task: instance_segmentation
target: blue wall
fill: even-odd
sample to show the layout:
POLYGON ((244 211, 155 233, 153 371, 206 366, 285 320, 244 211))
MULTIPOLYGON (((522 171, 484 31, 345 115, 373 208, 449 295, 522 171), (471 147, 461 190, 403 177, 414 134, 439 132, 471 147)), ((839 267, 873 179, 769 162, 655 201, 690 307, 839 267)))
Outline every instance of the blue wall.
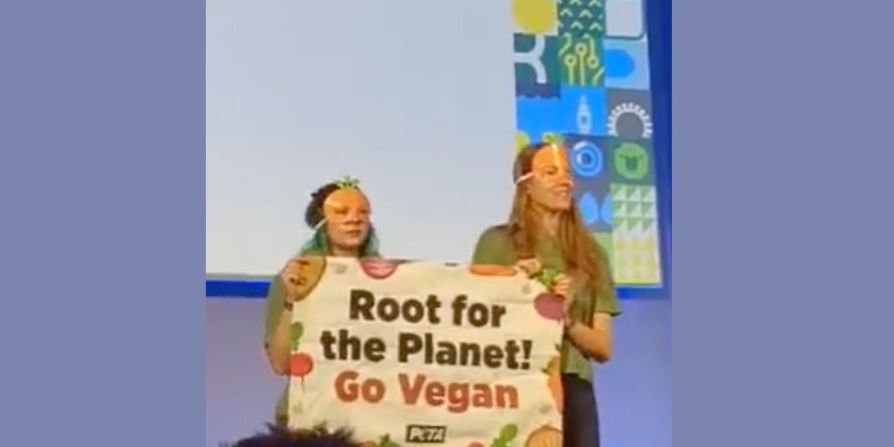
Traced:
POLYGON ((646 5, 647 23, 650 38, 649 43, 652 100, 655 119, 655 131, 654 142, 656 151, 655 155, 661 225, 662 267, 665 279, 663 296, 670 299, 672 279, 671 251, 672 205, 672 56, 671 0, 649 0, 646 5))

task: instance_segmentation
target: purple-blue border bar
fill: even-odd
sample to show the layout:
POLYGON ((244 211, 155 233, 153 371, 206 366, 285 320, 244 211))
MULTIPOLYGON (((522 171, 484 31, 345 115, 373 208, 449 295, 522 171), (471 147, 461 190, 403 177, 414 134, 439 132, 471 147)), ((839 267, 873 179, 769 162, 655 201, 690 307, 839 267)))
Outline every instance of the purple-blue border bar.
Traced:
MULTIPOLYGON (((264 299, 266 295, 271 281, 261 280, 206 280, 206 296, 209 298, 230 298, 253 299, 264 299)), ((619 298, 623 300, 634 299, 662 299, 667 298, 664 288, 644 288, 622 287, 617 289, 619 298)))

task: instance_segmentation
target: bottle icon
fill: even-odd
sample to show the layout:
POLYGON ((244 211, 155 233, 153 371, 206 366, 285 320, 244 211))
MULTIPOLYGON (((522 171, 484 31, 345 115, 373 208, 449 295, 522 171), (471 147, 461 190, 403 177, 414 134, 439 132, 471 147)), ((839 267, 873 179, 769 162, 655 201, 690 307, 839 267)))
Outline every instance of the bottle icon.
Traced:
POLYGON ((592 127, 592 117, 590 108, 587 99, 585 95, 581 95, 577 111, 577 129, 579 134, 590 134, 592 127))

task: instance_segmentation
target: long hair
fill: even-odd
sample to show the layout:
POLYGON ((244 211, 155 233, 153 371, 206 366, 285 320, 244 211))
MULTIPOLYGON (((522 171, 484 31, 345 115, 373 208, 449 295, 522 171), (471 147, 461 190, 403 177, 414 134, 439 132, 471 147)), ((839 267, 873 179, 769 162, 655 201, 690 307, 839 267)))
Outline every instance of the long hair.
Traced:
MULTIPOLYGON (((333 182, 322 186, 311 194, 311 200, 306 207, 304 217, 305 222, 314 232, 312 236, 302 247, 299 253, 301 255, 332 255, 332 247, 325 226, 317 227, 324 217, 323 205, 327 197, 341 187, 333 182)), ((371 222, 368 234, 361 246, 359 252, 359 257, 379 257, 378 239, 374 227, 371 222)))
MULTIPOLYGON (((605 272, 609 271, 607 267, 608 260, 603 250, 590 235, 582 222, 576 204, 572 201, 571 209, 561 213, 558 220, 557 239, 566 264, 571 272, 582 274, 589 285, 600 291, 610 286, 611 280, 605 272)), ((509 233, 515 252, 519 258, 529 258, 534 256, 538 236, 542 229, 533 208, 533 203, 527 191, 526 182, 517 182, 508 224, 509 233)), ((538 151, 548 147, 551 143, 537 143, 528 146, 518 153, 513 168, 513 178, 516 182, 520 177, 531 172, 533 159, 538 151)))

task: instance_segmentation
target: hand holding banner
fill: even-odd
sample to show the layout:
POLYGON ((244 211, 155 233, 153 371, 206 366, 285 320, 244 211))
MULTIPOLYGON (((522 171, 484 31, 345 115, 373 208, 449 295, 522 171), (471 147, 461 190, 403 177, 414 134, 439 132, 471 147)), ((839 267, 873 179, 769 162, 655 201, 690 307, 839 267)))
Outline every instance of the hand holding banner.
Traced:
POLYGON ((332 258, 304 258, 303 283, 314 285, 295 302, 289 399, 289 425, 293 428, 309 428, 323 422, 332 427, 349 427, 370 447, 398 447, 417 444, 436 444, 454 447, 561 447, 561 388, 558 347, 562 336, 561 314, 555 313, 554 298, 541 285, 512 268, 495 266, 467 266, 455 264, 332 258))

